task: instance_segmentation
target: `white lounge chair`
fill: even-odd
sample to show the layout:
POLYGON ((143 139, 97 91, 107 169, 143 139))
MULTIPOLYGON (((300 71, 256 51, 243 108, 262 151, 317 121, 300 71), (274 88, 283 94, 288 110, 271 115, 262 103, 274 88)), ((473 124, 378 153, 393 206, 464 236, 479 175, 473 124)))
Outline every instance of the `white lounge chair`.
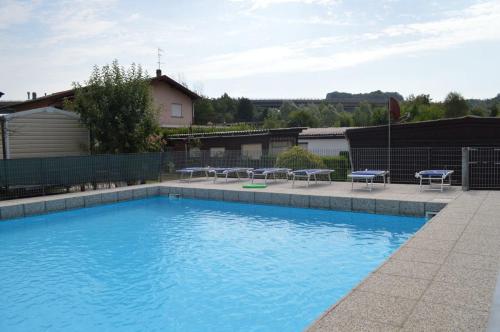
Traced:
POLYGON ((245 175, 249 174, 247 172, 252 170, 252 168, 241 168, 236 167, 232 168, 213 168, 209 170, 209 173, 214 175, 214 183, 217 181, 218 177, 225 177, 227 183, 229 175, 233 174, 237 176, 238 180, 240 180, 240 174, 245 174, 245 175))
POLYGON ((179 181, 185 181, 189 182, 192 180, 193 174, 202 173, 200 174, 204 174, 207 179, 209 175, 208 176, 209 171, 213 168, 209 167, 187 167, 189 168, 185 168, 178 170, 175 172, 180 173, 180 177, 179 181))
POLYGON ((415 174, 415 177, 419 179, 419 190, 422 191, 423 181, 428 179, 429 183, 429 187, 425 190, 440 190, 442 193, 444 186, 451 186, 451 180, 452 182, 451 175, 455 172, 452 170, 423 170, 415 174), (440 186, 437 188, 433 188, 433 183, 436 183, 440 186), (444 183, 446 179, 448 179, 448 183, 444 183))
POLYGON ((276 182, 276 175, 284 175, 285 180, 288 180, 288 174, 291 170, 292 169, 284 168, 258 168, 260 169, 255 169, 247 171, 252 183, 253 183, 255 178, 259 178, 259 177, 263 178, 265 183, 267 183, 268 178, 272 177, 276 182))
POLYGON ((366 188, 370 191, 372 191, 373 187, 373 182, 374 178, 379 177, 383 177, 383 183, 385 188, 386 184, 386 178, 389 173, 388 171, 382 170, 369 170, 367 169, 363 171, 355 171, 348 175, 351 179, 352 184, 351 189, 352 191, 354 187, 354 181, 356 180, 365 181, 366 183, 366 188))
POLYGON ((317 176, 320 175, 327 175, 328 177, 329 182, 331 183, 331 173, 335 171, 334 170, 328 169, 301 169, 303 170, 298 170, 292 171, 288 174, 292 177, 292 187, 294 186, 296 178, 297 179, 306 179, 307 181, 307 186, 309 186, 311 177, 312 178, 316 181, 314 182, 317 183, 317 176))

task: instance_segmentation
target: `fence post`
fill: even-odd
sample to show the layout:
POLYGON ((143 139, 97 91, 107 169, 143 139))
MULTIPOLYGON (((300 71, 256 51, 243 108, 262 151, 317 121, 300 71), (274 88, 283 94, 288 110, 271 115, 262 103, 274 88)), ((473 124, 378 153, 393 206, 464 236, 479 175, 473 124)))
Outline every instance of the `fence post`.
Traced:
POLYGON ((467 147, 463 147, 462 150, 462 190, 465 191, 469 191, 469 148, 467 147))

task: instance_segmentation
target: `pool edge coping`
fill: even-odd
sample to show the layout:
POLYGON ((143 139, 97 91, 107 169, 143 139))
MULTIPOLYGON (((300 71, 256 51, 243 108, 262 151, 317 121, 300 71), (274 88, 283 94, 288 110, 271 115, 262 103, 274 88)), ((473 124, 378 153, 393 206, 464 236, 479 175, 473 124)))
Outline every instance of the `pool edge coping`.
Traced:
POLYGON ((170 186, 166 184, 148 184, 135 186, 96 190, 92 191, 26 198, 0 202, 0 222, 12 219, 88 207, 156 196, 174 194, 182 197, 259 204, 321 209, 351 212, 358 212, 417 217, 425 217, 428 212, 437 213, 448 204, 444 202, 399 200, 345 196, 331 196, 295 193, 286 193, 254 190, 250 191, 245 191, 226 189, 198 188, 190 188, 175 186, 170 186))

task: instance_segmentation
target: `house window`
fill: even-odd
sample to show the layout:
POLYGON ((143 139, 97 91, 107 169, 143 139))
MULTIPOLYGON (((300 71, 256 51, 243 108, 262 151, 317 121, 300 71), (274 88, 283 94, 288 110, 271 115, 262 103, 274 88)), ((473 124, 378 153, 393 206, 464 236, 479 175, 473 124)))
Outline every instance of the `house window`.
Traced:
POLYGON ((262 144, 242 144, 241 147, 241 151, 242 157, 247 159, 258 160, 261 158, 262 154, 262 144))
POLYGON ((171 106, 171 117, 176 117, 181 118, 182 116, 182 105, 180 104, 172 103, 171 106))
POLYGON ((213 147, 211 148, 210 149, 210 157, 213 158, 221 158, 223 157, 225 152, 225 148, 223 147, 213 147))

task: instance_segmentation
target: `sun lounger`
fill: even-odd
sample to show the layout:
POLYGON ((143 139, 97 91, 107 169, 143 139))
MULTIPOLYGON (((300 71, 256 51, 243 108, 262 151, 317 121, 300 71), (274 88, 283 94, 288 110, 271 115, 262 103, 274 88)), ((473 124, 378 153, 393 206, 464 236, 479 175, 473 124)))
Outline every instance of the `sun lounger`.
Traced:
POLYGON ((229 175, 233 174, 237 176, 238 180, 240 180, 240 174, 247 174, 247 172, 252 170, 252 168, 213 168, 209 170, 209 173, 214 175, 214 183, 215 183, 218 177, 225 177, 226 181, 227 182, 229 175))
POLYGON ((455 172, 452 170, 423 170, 415 174, 415 177, 420 180, 419 189, 421 192, 424 179, 429 181, 429 186, 426 190, 440 190, 442 193, 444 186, 451 186, 451 175, 455 172), (440 186, 437 188, 433 188, 433 183, 436 183, 440 186), (448 179, 448 183, 444 183, 446 179, 448 179))
POLYGON ((252 183, 253 183, 255 178, 263 178, 265 183, 267 183, 268 178, 272 177, 276 182, 276 175, 284 175, 285 180, 288 180, 288 174, 291 170, 292 169, 284 168, 260 168, 258 169, 254 169, 247 172, 250 178, 252 183))
POLYGON ((204 174, 208 179, 208 174, 211 169, 210 167, 187 167, 189 168, 185 168, 175 171, 179 173, 180 173, 180 177, 179 181, 184 181, 190 182, 193 176, 193 174, 200 174, 198 173, 204 174))
POLYGON ((385 188, 386 182, 386 178, 389 173, 388 171, 380 170, 369 170, 367 169, 363 171, 355 171, 348 175, 351 179, 352 185, 351 190, 353 190, 355 180, 365 181, 366 183, 366 188, 370 191, 372 191, 373 187, 373 182, 374 178, 378 177, 382 177, 384 186, 385 188))
POLYGON ((306 179, 307 181, 307 186, 309 186, 310 180, 312 177, 315 181, 316 184, 317 182, 317 176, 320 175, 327 175, 328 177, 329 182, 331 183, 331 173, 335 171, 334 170, 326 169, 301 169, 303 170, 298 170, 292 171, 288 174, 292 177, 292 187, 294 186, 296 178, 297 179, 306 179))

